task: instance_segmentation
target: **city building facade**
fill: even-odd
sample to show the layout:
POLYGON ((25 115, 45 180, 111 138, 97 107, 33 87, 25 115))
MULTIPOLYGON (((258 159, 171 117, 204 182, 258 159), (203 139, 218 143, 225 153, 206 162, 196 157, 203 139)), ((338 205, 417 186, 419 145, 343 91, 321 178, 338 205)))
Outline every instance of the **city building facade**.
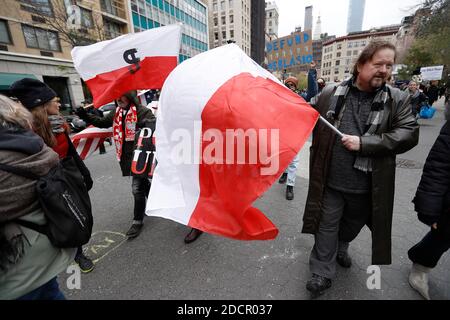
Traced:
POLYGON ((265 53, 265 2, 258 0, 251 0, 251 58, 259 64, 261 65, 264 63, 265 53))
POLYGON ((343 81, 351 76, 354 64, 362 51, 372 40, 385 40, 395 44, 396 40, 396 35, 401 25, 394 25, 370 30, 357 33, 353 33, 346 36, 328 40, 323 43, 322 54, 322 60, 321 75, 327 82, 334 81, 343 81))
POLYGON ((167 25, 178 23, 182 23, 183 27, 182 32, 182 41, 179 59, 180 63, 189 58, 208 50, 208 9, 204 1, 196 0, 131 0, 131 11, 133 27, 134 32, 139 32, 145 30, 167 25))
POLYGON ((347 27, 347 33, 358 32, 362 31, 363 21, 365 9, 365 4, 366 0, 349 0, 348 16, 347 27))
POLYGON ((313 27, 313 6, 309 6, 305 7, 304 30, 307 31, 312 31, 313 27))
POLYGON ((251 0, 208 0, 210 33, 209 32, 209 38, 210 48, 215 48, 227 44, 227 42, 233 42, 240 46, 240 47, 247 55, 251 56, 251 0))
POLYGON ((269 36, 269 37, 273 38, 273 36, 278 37, 279 19, 279 10, 275 2, 266 2, 266 32, 269 36))
POLYGON ((25 77, 35 78, 44 82, 54 90, 60 98, 63 112, 68 112, 85 100, 86 92, 83 87, 82 81, 74 68, 70 52, 74 46, 90 44, 100 40, 106 40, 128 32, 127 7, 125 0, 77 0, 6 0, 0 8, 0 92, 9 96, 9 86, 15 81, 25 77), (73 28, 68 28, 68 8, 76 4, 77 11, 73 15, 73 28))
POLYGON ((320 40, 322 34, 321 21, 321 16, 319 15, 315 26, 313 36, 313 40, 320 40))
POLYGON ((424 9, 419 9, 413 15, 405 17, 402 20, 400 29, 397 35, 396 41, 397 53, 397 63, 402 64, 406 57, 409 50, 414 42, 415 38, 418 28, 423 21, 431 14, 430 10, 424 9))

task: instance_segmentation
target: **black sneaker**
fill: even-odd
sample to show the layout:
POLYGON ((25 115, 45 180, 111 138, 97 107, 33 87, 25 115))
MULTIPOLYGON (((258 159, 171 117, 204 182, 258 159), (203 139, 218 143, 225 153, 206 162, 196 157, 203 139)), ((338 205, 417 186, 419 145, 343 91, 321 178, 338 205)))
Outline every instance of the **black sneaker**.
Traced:
POLYGON ((95 265, 94 265, 93 261, 82 253, 81 253, 77 255, 76 256, 74 260, 79 265, 80 269, 83 273, 87 273, 91 272, 94 268, 95 265))
POLYGON ((143 223, 137 224, 139 223, 134 223, 127 232, 126 235, 129 238, 127 239, 132 239, 137 237, 140 233, 142 229, 143 225, 143 223))
POLYGON ((338 252, 336 260, 338 264, 344 268, 350 268, 352 265, 352 260, 348 253, 349 252, 338 252))
POLYGON ((312 278, 307 282, 306 289, 312 293, 313 297, 316 297, 324 293, 324 291, 331 287, 331 279, 326 278, 316 274, 313 274, 312 278))
POLYGON ((286 191, 286 199, 290 201, 294 199, 294 195, 293 186, 287 186, 286 191))
POLYGON ((280 183, 278 184, 285 184, 287 180, 287 173, 283 173, 278 182, 280 183))

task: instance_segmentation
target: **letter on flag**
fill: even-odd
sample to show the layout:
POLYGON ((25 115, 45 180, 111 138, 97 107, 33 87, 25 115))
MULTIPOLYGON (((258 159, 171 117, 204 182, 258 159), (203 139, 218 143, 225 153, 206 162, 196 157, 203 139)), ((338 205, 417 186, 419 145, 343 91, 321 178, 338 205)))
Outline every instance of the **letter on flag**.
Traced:
POLYGON ((169 74, 177 65, 181 41, 181 25, 170 25, 137 33, 123 35, 111 40, 99 42, 88 46, 76 47, 71 52, 76 70, 89 88, 93 96, 95 106, 99 107, 116 99, 128 91, 132 90, 155 89, 161 89, 165 80, 169 74))
POLYGON ((300 97, 284 86, 272 75, 254 62, 234 43, 198 55, 180 64, 168 77, 161 92, 155 136, 158 159, 146 209, 147 215, 163 217, 213 234, 241 240, 261 240, 274 239, 278 233, 276 226, 257 208, 252 207, 252 203, 265 192, 278 178, 301 148, 318 120, 319 114, 300 97))

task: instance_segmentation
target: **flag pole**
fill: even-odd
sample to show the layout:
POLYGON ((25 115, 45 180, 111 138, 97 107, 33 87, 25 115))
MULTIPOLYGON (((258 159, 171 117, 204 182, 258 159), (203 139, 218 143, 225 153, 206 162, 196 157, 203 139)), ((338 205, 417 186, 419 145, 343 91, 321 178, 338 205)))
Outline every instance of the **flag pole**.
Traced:
POLYGON ((332 130, 342 138, 343 138, 343 133, 342 133, 335 127, 333 125, 320 115, 320 118, 319 118, 322 122, 324 124, 332 130))

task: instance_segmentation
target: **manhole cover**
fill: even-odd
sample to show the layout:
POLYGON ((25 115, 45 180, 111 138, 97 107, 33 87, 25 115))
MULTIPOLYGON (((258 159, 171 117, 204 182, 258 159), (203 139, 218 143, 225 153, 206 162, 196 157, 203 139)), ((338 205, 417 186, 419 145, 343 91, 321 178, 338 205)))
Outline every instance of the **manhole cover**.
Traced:
POLYGON ((415 161, 404 159, 397 159, 397 160, 396 164, 397 168, 410 169, 421 169, 423 168, 423 164, 420 163, 415 161))

